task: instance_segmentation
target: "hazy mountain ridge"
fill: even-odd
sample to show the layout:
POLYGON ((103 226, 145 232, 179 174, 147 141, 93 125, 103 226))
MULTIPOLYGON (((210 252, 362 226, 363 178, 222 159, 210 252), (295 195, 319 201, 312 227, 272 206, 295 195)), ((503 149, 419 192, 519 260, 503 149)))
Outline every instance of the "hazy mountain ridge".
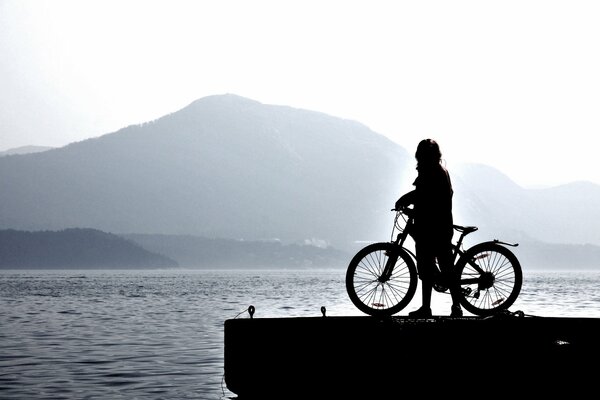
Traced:
MULTIPOLYGON (((127 233, 180 235, 253 241, 277 238, 285 245, 315 239, 351 254, 357 247, 356 241, 388 241, 393 216, 390 209, 399 195, 410 189, 415 176, 414 159, 405 149, 359 123, 312 111, 268 105, 233 95, 203 97, 179 111, 153 121, 42 153, 0 158, 0 227, 26 230, 63 229, 74 226, 88 226, 117 234, 127 233)), ((600 245, 600 186, 589 183, 576 183, 545 189, 524 189, 493 167, 468 164, 450 167, 455 192, 454 203, 456 224, 480 226, 480 230, 471 236, 471 241, 495 238, 529 243, 541 249, 545 242, 574 245, 570 248, 583 251, 582 244, 600 245)), ((592 245, 585 250, 590 264, 599 263, 592 245)))
POLYGON ((53 149, 53 147, 43 146, 27 145, 29 146, 24 146, 8 149, 0 152, 0 157, 4 156, 13 155, 19 155, 37 153, 53 149))
POLYGON ((454 170, 455 182, 455 206, 459 221, 466 224, 477 225, 484 230, 506 234, 524 236, 536 240, 560 244, 600 244, 600 210, 597 206, 600 202, 600 186, 589 182, 577 182, 544 189, 526 189, 519 186, 499 171, 489 166, 470 164, 464 164, 454 170))
POLYGON ((187 268, 303 268, 321 268, 346 267, 349 260, 349 254, 330 247, 323 248, 309 244, 283 244, 278 241, 246 241, 217 238, 207 238, 189 235, 166 235, 128 234, 121 236, 136 243, 153 252, 165 255, 172 259, 176 260, 180 267, 187 268))
POLYGON ((102 268, 167 268, 176 267, 177 263, 173 260, 158 254, 150 252, 133 242, 118 236, 93 229, 86 229, 75 228, 59 231, 40 231, 34 232, 11 230, 0 230, 0 269, 50 268, 79 269, 102 268))

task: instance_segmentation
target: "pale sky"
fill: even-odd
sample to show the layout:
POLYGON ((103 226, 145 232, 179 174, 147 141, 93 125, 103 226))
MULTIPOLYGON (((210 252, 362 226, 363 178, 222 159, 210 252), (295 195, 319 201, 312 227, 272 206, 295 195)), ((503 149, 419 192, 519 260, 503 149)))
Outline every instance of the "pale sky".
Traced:
POLYGON ((265 103, 308 109, 360 122, 400 144, 413 154, 419 139, 430 137, 439 141, 447 163, 477 162, 492 165, 523 186, 554 185, 585 179, 600 184, 600 168, 596 147, 600 133, 600 1, 558 0, 451 1, 251 0, 180 1, 122 0, 0 0, 0 150, 27 145, 59 146, 116 131, 123 127, 152 120, 183 108, 196 99, 215 94, 233 93, 265 103))

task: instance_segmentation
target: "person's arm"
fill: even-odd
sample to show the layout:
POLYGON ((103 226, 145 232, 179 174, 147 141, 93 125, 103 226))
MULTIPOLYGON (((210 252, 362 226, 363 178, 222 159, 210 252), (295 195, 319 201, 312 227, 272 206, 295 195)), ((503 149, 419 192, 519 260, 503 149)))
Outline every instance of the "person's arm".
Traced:
POLYGON ((415 203, 415 196, 416 198, 415 190, 413 190, 405 194, 398 199, 395 204, 395 209, 398 210, 407 206, 415 203))

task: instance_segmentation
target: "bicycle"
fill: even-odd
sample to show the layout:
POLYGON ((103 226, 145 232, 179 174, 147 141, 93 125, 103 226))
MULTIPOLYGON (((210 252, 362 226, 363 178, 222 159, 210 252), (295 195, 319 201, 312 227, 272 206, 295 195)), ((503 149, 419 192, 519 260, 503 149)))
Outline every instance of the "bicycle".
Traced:
MULTIPOLYGON (((379 242, 371 244, 358 251, 349 264, 346 274, 346 290, 353 304, 361 311, 372 316, 390 316, 399 312, 409 304, 417 290, 418 272, 415 254, 404 246, 414 222, 411 208, 404 208, 396 211, 391 240, 387 242, 379 242), (400 221, 401 215, 404 222, 404 227, 400 221)), ((522 284, 522 269, 518 259, 508 246, 517 247, 518 243, 511 244, 496 239, 475 244, 467 250, 463 250, 463 241, 466 236, 478 230, 478 227, 453 225, 454 230, 459 233, 458 239, 452 243, 452 264, 451 279, 459 283, 456 287, 460 295, 460 304, 466 311, 479 316, 490 316, 508 309, 518 297, 522 284)), ((439 292, 449 292, 449 286, 446 282, 439 280, 434 283, 434 289, 439 292)))

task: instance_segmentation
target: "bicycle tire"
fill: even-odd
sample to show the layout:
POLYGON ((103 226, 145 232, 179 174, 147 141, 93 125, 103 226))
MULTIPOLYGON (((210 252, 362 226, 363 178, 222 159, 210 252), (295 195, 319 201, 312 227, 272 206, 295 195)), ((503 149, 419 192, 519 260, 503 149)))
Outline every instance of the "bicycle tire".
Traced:
POLYGON ((520 263, 515 254, 506 247, 495 242, 485 242, 473 246, 458 260, 456 271, 460 281, 459 291, 461 304, 466 311, 479 316, 490 316, 507 309, 514 304, 520 292, 522 285, 522 271, 520 263), (476 264, 484 273, 482 276, 472 264, 476 264))
POLYGON ((369 245, 359 251, 350 262, 346 274, 346 289, 352 303, 361 311, 372 316, 390 316, 397 313, 406 307, 412 299, 416 290, 418 279, 415 263, 409 254, 399 246, 389 242, 382 242, 369 245), (390 256, 397 257, 390 279, 384 282, 379 280, 390 256))

